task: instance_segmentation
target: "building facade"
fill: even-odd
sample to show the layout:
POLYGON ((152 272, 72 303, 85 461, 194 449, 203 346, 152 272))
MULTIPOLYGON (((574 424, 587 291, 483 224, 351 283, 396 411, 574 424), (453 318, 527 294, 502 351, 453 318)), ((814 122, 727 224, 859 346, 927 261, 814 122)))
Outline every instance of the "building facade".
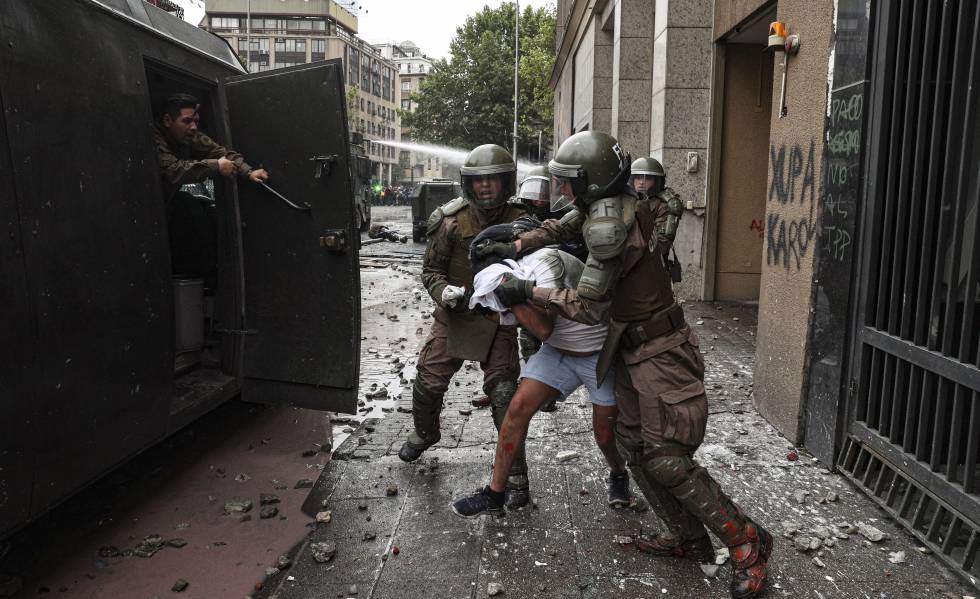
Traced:
POLYGON ((357 16, 331 0, 207 0, 205 18, 200 26, 227 39, 251 73, 340 57, 344 63, 350 129, 361 133, 378 182, 389 185, 399 176, 398 152, 395 146, 378 142, 398 142, 401 134, 396 111, 398 105, 397 66, 376 48, 357 36, 357 16), (250 21, 245 10, 250 10, 250 21))
POLYGON ((967 0, 930 3, 911 0, 692 0, 686 1, 560 0, 554 72, 556 145, 576 131, 598 129, 613 132, 634 156, 650 154, 664 162, 669 184, 681 194, 687 207, 677 241, 687 283, 677 289, 679 295, 698 299, 758 302, 757 350, 753 392, 755 406, 790 442, 804 446, 823 464, 842 472, 942 560, 977 584, 980 574, 980 167, 980 6, 967 0))
MULTIPOLYGON (((376 46, 382 51, 382 55, 394 62, 398 68, 399 107, 404 112, 413 112, 417 106, 411 99, 411 94, 418 92, 421 84, 432 68, 432 62, 413 42, 405 40, 399 44, 391 43, 383 44, 376 46)), ((445 166, 440 156, 402 148, 399 159, 401 167, 401 185, 411 185, 418 180, 442 177, 445 166)), ((412 143, 411 136, 407 128, 401 128, 401 142, 412 143)))

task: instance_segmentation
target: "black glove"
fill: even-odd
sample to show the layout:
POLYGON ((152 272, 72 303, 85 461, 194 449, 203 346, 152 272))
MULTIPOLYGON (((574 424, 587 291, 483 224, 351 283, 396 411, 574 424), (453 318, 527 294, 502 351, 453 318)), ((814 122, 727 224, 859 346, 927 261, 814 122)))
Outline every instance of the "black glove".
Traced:
POLYGON ((500 284, 494 289, 494 294, 503 305, 507 307, 527 302, 531 298, 534 286, 534 281, 517 278, 513 275, 509 274, 505 274, 502 279, 500 284))
POLYGON ((472 255, 475 260, 486 260, 490 258, 505 259, 516 259, 517 255, 517 251, 516 244, 512 242, 492 242, 473 248, 472 255))
POLYGON ((447 309, 451 312, 456 313, 466 313, 470 311, 469 306, 470 299, 474 292, 470 289, 466 289, 464 295, 456 300, 455 304, 451 306, 447 305, 447 309))

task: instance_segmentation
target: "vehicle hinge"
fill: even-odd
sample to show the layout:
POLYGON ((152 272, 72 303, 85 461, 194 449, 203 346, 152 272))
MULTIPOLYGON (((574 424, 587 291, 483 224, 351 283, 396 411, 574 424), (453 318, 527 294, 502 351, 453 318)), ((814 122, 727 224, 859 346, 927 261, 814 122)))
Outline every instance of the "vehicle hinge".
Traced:
POLYGON ((320 246, 325 248, 330 251, 338 252, 342 252, 346 251, 347 247, 346 231, 341 229, 334 229, 330 230, 326 230, 324 235, 320 236, 319 241, 320 246))
POLYGON ((246 336, 251 336, 258 335, 259 331, 255 329, 230 329, 218 328, 213 330, 218 333, 223 334, 246 336))
POLYGON ((338 155, 317 155, 310 158, 309 160, 315 163, 314 178, 319 179, 325 174, 329 176, 330 172, 331 164, 337 161, 338 155))

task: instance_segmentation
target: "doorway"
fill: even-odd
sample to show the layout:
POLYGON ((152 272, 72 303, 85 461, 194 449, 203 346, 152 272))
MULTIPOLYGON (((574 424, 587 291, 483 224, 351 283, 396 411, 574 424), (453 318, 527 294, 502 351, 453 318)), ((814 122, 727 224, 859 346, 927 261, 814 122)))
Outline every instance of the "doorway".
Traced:
POLYGON ((717 190, 717 229, 713 278, 713 299, 731 301, 758 301, 763 252, 773 78, 773 57, 766 49, 767 24, 776 18, 775 4, 770 10, 753 19, 752 23, 736 28, 736 33, 722 42, 723 61, 722 100, 715 108, 721 119, 719 163, 717 190))

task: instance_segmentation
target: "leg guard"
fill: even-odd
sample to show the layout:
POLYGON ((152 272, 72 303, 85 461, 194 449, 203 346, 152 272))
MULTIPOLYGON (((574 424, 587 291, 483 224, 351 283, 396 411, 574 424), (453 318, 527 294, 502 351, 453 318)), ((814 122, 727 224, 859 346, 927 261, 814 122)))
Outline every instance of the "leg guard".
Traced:
POLYGON ((399 456, 403 461, 410 462, 415 461, 427 449, 441 440, 439 429, 439 417, 443 403, 443 397, 424 388, 417 382, 413 387, 413 398, 412 407, 414 426, 415 430, 410 434, 399 452, 399 456))
MULTIPOLYGON (((729 548, 749 543, 749 526, 754 523, 733 503, 707 471, 689 455, 659 457, 646 458, 645 466, 655 480, 674 496, 684 508, 699 520, 729 548)), ((733 562, 743 561, 752 564, 757 556, 753 555, 738 556, 732 554, 733 562)))
POLYGON ((642 459, 642 448, 634 446, 621 436, 617 427, 616 436, 617 446, 621 455, 625 457, 636 484, 648 501, 653 509, 667 527, 669 536, 684 541, 700 538, 708 534, 701 522, 686 510, 677 499, 655 479, 645 466, 642 459))

